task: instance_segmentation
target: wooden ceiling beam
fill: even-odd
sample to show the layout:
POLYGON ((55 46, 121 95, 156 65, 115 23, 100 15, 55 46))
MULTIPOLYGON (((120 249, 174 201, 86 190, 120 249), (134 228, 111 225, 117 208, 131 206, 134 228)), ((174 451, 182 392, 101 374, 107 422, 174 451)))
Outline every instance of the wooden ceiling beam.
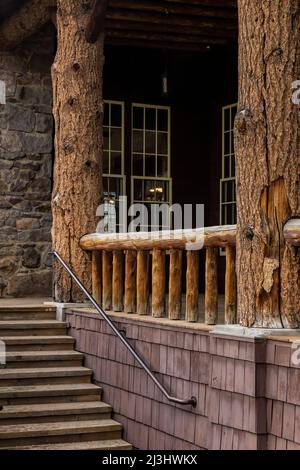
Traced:
POLYGON ((119 38, 106 37, 105 44, 111 46, 117 46, 139 48, 153 49, 168 50, 177 50, 195 52, 209 52, 209 50, 204 46, 200 44, 188 43, 173 43, 160 41, 154 42, 156 41, 144 41, 140 40, 138 41, 129 39, 119 38))
POLYGON ((210 30, 215 32, 219 30, 226 32, 235 34, 238 27, 237 21, 227 21, 214 18, 201 18, 189 16, 158 14, 150 14, 146 12, 138 12, 126 10, 113 9, 109 9, 106 16, 107 20, 130 21, 140 23, 145 23, 160 24, 162 29, 163 29, 165 25, 175 25, 179 27, 185 27, 196 28, 206 30, 210 30))
MULTIPOLYGON (((178 25, 163 25, 154 23, 125 21, 107 20, 106 23, 106 28, 112 30, 128 31, 132 30, 139 31, 145 31, 149 32, 177 34, 178 32, 178 25)), ((237 32, 231 32, 220 30, 221 29, 215 30, 210 29, 208 30, 200 29, 197 27, 190 27, 180 26, 180 34, 190 36, 188 35, 200 36, 207 39, 217 39, 237 38, 237 32)))
POLYGON ((86 28, 85 32, 85 36, 88 43, 95 43, 100 35, 104 33, 106 16, 109 0, 93 0, 92 8, 89 21, 86 28))
POLYGON ((0 26, 0 48, 3 50, 8 50, 13 48, 33 34, 51 19, 51 8, 56 7, 56 0, 30 0, 13 15, 3 22, 0 26))
POLYGON ((112 30, 108 28, 106 30, 106 37, 111 38, 127 39, 131 39, 136 41, 143 40, 143 41, 158 42, 180 43, 197 44, 206 46, 215 45, 222 45, 226 44, 226 40, 221 38, 206 38, 201 36, 197 36, 176 34, 170 34, 136 31, 112 30))
POLYGON ((202 6, 206 6, 220 8, 237 8, 237 4, 238 0, 161 0, 163 4, 164 3, 169 3, 171 2, 183 4, 188 4, 202 6))
POLYGON ((215 8, 207 6, 190 4, 188 2, 182 3, 177 3, 173 1, 167 2, 159 0, 147 1, 149 0, 111 0, 110 3, 111 7, 117 9, 125 9, 129 10, 150 12, 177 15, 190 15, 204 17, 219 18, 235 20, 237 19, 237 9, 220 8, 215 8))

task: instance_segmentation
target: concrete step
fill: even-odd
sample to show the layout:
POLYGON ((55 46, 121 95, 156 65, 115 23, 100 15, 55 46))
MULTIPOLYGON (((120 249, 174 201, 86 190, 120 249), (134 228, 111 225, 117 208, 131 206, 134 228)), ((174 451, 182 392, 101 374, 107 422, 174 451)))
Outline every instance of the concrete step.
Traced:
POLYGON ((0 448, 5 449, 6 447, 42 444, 70 442, 121 439, 122 426, 114 420, 108 419, 106 420, 67 422, 37 423, 10 425, 0 426, 0 448))
POLYGON ((96 402, 76 403, 51 403, 41 404, 19 405, 10 405, 4 406, 0 414, 0 425, 7 424, 20 424, 40 422, 79 421, 84 420, 84 421, 100 419, 110 419, 111 417, 112 407, 100 401, 94 401, 96 402))
POLYGON ((49 336, 66 335, 67 323, 54 320, 14 320, 10 321, 0 321, 0 336, 49 336))
POLYGON ((14 386, 23 385, 21 386, 32 385, 59 384, 82 383, 91 383, 92 370, 82 367, 61 367, 57 368, 43 367, 37 367, 35 368, 24 368, 16 369, 12 368, 8 369, 0 369, 0 387, 14 386))
POLYGON ((0 405, 11 405, 51 403, 78 402, 84 402, 99 401, 101 398, 101 388, 89 383, 87 384, 63 384, 47 385, 25 386, 0 387, 0 405))
POLYGON ((56 320, 56 309, 52 307, 43 307, 39 306, 33 307, 10 307, 0 307, 0 321, 9 320, 47 320, 45 319, 56 320))
POLYGON ((6 368, 19 368, 23 367, 27 368, 36 367, 76 367, 82 365, 83 358, 83 354, 75 351, 17 351, 13 352, 6 352, 6 368))
POLYGON ((4 342, 6 346, 6 351, 48 351, 69 350, 73 350, 75 342, 74 338, 67 336, 0 336, 0 340, 4 342))
MULTIPOLYGON (((62 450, 60 451, 69 450, 79 451, 86 450, 132 450, 132 446, 124 440, 120 439, 113 439, 115 440, 93 441, 66 443, 58 444, 58 443, 27 446, 19 446, 17 450, 62 450)), ((14 448, 6 448, 9 450, 14 448)))

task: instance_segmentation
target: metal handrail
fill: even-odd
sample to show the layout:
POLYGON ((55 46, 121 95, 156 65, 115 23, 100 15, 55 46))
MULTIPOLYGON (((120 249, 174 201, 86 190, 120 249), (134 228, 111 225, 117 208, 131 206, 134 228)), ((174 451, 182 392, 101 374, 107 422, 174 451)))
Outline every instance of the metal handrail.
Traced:
POLYGON ((113 323, 109 317, 83 285, 81 282, 71 269, 59 254, 55 251, 51 252, 59 261, 68 273, 80 288, 86 296, 91 302, 99 314, 107 323, 132 355, 168 400, 179 405, 191 405, 196 408, 197 402, 197 398, 193 396, 188 399, 181 399, 171 396, 162 384, 158 380, 144 361, 139 355, 132 347, 129 342, 113 323))

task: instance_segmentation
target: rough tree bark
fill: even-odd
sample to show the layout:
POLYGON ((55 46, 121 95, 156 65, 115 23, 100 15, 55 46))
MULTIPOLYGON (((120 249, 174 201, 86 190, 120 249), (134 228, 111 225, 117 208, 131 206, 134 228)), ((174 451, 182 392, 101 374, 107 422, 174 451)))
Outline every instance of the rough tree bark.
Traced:
POLYGON ((299 109, 292 101, 292 83, 299 78, 299 49, 300 44, 299 27, 299 0, 239 0, 239 110, 236 121, 235 132, 237 175, 237 208, 238 212, 237 249, 238 302, 239 316, 243 325, 250 326, 283 328, 300 326, 300 300, 299 251, 285 242, 283 235, 283 226, 288 219, 300 215, 299 194, 299 128, 299 109))
MULTIPOLYGON (((94 45, 88 44, 85 38, 85 28, 88 21, 90 12, 89 8, 90 2, 86 0, 58 0, 57 17, 57 55, 52 69, 55 125, 55 146, 54 185, 52 202, 53 224, 52 232, 53 246, 70 265, 86 287, 91 291, 91 273, 90 256, 79 247, 79 240, 85 234, 96 230, 96 209, 100 202, 101 192, 102 117, 103 113, 102 86, 102 73, 104 61, 103 48, 103 33, 94 45)), ((60 266, 56 265, 54 279, 56 300, 61 302, 82 301, 82 295, 60 266)))

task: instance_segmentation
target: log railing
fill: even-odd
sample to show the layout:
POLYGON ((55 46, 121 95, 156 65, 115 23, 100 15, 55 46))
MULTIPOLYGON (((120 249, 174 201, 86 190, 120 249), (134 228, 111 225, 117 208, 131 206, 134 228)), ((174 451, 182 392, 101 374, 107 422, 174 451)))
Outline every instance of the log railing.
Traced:
POLYGON ((141 315, 151 315, 156 318, 166 317, 173 320, 199 321, 199 290, 200 280, 199 251, 206 250, 205 268, 203 274, 205 281, 205 298, 204 315, 206 324, 213 325, 218 322, 218 268, 220 248, 224 248, 226 256, 224 321, 227 325, 237 323, 236 312, 236 283, 235 260, 236 226, 223 226, 221 227, 212 227, 202 230, 184 230, 163 232, 108 234, 93 234, 84 236, 80 243, 83 249, 92 252, 93 295, 96 300, 107 311, 134 313, 141 315), (185 291, 185 311, 182 313, 182 299, 185 291))

